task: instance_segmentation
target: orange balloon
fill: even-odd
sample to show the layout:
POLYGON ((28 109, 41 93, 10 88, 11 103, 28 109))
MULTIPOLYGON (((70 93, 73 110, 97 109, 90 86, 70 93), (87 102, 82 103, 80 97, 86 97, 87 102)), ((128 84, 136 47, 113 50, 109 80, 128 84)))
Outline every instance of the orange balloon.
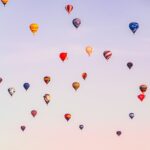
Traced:
POLYGON ((39 27, 38 24, 34 23, 32 23, 29 27, 32 33, 34 34, 38 31, 39 27))
POLYGON ((68 113, 64 115, 65 118, 68 122, 71 118, 71 114, 68 114, 68 113))
POLYGON ((89 46, 87 47, 86 48, 86 53, 90 56, 93 52, 93 48, 89 46))
POLYGON ((5 6, 8 2, 10 0, 1 0, 1 1, 4 5, 5 6))
POLYGON ((74 82, 73 81, 72 86, 75 90, 76 92, 79 87, 80 87, 80 83, 78 82, 74 82))
POLYGON ((51 78, 50 76, 45 76, 44 78, 44 82, 47 84, 50 82, 51 78))

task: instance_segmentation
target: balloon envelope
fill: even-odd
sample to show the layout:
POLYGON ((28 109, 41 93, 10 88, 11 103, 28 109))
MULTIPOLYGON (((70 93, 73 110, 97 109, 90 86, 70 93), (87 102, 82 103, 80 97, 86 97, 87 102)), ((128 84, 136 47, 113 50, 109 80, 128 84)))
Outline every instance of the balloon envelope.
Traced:
POLYGON ((103 56, 104 56, 106 60, 110 59, 112 55, 112 52, 108 50, 107 50, 103 52, 103 56))
POLYGON ((45 94, 43 97, 46 104, 48 105, 51 99, 51 98, 50 94, 45 94))
POLYGON ((8 89, 8 90, 9 93, 12 97, 15 92, 16 92, 14 87, 12 87, 8 89))
POLYGON ((65 118, 68 122, 71 118, 71 114, 68 113, 64 115, 65 118))
POLYGON ((67 58, 67 53, 65 52, 63 52, 59 54, 60 59, 63 61, 65 61, 67 58))
POLYGON ((83 130, 84 126, 85 125, 79 125, 80 130, 83 130))
POLYGON ((136 22, 131 22, 129 25, 130 30, 134 33, 136 32, 139 27, 139 24, 136 22))
POLYGON ((28 83, 24 83, 23 88, 24 86, 25 90, 28 90, 30 86, 30 84, 28 83))
POLYGON ((8 3, 9 0, 1 0, 1 2, 2 2, 4 6, 8 3))
POLYGON ((22 126, 20 127, 23 132, 26 128, 25 126, 24 126, 22 126))
POLYGON ((128 62, 127 65, 128 68, 131 69, 133 65, 133 63, 132 62, 128 62))
POLYGON ((73 5, 68 4, 68 5, 65 6, 65 8, 69 15, 73 9, 73 5))
POLYGON ((132 120, 134 117, 134 113, 130 113, 129 116, 132 120))
POLYGON ((31 114, 34 118, 37 114, 37 111, 36 110, 32 110, 31 113, 31 114))
POLYGON ((80 83, 78 82, 74 82, 73 81, 72 86, 75 90, 76 92, 80 86, 80 83))
POLYGON ((38 30, 39 28, 38 24, 34 23, 32 23, 32 25, 31 23, 29 27, 31 31, 34 35, 38 30))
POLYGON ((144 100, 145 96, 144 94, 140 94, 139 93, 138 98, 141 102, 144 100))
POLYGON ((122 133, 121 131, 116 131, 116 133, 119 137, 122 133))
POLYGON ((81 20, 78 18, 75 18, 75 20, 74 18, 72 22, 73 24, 77 29, 80 25, 81 23, 81 20))
POLYGON ((47 84, 50 82, 51 78, 50 76, 45 76, 44 78, 44 82, 47 84))
POLYGON ((143 84, 142 85, 141 84, 139 88, 142 93, 146 92, 147 90, 147 85, 143 84))

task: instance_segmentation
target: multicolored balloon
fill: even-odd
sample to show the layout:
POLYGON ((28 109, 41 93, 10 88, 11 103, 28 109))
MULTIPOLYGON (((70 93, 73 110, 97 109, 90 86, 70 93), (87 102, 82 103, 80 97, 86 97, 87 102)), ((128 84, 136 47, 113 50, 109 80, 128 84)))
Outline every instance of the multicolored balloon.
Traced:
POLYGON ((130 30, 135 34, 135 33, 139 27, 139 23, 135 22, 131 22, 129 25, 130 30))
POLYGON ((51 77, 49 76, 45 76, 43 79, 46 84, 47 84, 51 81, 51 77))
POLYGON ((147 85, 143 84, 139 86, 140 91, 143 93, 145 93, 147 90, 147 85))
POLYGON ((110 59, 112 55, 112 52, 108 50, 107 50, 103 52, 103 56, 104 56, 106 60, 110 59))
POLYGON ((31 23, 29 27, 31 31, 34 35, 38 30, 39 28, 39 25, 35 23, 32 23, 32 25, 31 23))
POLYGON ((64 115, 64 117, 68 122, 71 118, 71 114, 68 113, 64 115))
POLYGON ((74 18, 72 22, 73 24, 77 29, 81 24, 81 20, 79 18, 75 18, 75 20, 74 18))
POLYGON ((43 97, 46 104, 48 105, 51 99, 51 98, 50 94, 45 94, 43 97))
POLYGON ((2 2, 4 6, 8 3, 9 0, 1 0, 1 2, 2 2))
POLYGON ((71 13, 73 9, 73 5, 68 4, 68 5, 65 6, 65 8, 69 15, 71 13))
POLYGON ((8 91, 11 96, 13 96, 13 95, 16 91, 14 87, 10 87, 9 89, 8 87, 8 91))

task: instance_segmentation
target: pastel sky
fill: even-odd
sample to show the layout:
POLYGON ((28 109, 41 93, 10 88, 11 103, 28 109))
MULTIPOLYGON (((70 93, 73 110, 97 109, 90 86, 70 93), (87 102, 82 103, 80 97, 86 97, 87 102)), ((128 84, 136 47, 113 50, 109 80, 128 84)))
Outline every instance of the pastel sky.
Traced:
POLYGON ((149 141, 150 137, 150 98, 149 87, 146 93, 146 97, 142 103, 136 96, 140 94, 139 85, 144 84, 149 86, 150 72, 149 68, 150 62, 150 8, 150 2, 147 0, 84 0, 77 1, 61 0, 46 0, 42 1, 38 0, 10 0, 6 6, 0 5, 0 37, 1 41, 0 46, 0 76, 4 79, 0 86, 0 149, 5 150, 101 150, 150 150, 150 145, 149 141), (134 36, 127 26, 133 21, 138 22, 140 27, 134 36), (39 24, 39 30, 34 37, 29 29, 30 23, 35 23, 39 24), (68 52, 68 60, 63 63, 59 58, 59 53, 63 51, 68 52), (51 101, 47 107, 42 97, 46 93, 50 93, 52 97, 51 101), (112 50, 112 56, 110 60, 106 61, 103 56, 104 50, 112 50), (73 26, 72 21, 75 18, 81 18, 81 26, 77 29, 73 26), (75 7, 69 16, 65 10, 65 4, 71 4, 75 7), (94 50, 90 58, 86 53, 85 49, 88 45, 92 46, 94 50), (81 87, 76 93, 72 87, 74 81, 80 82, 81 87), (10 86, 16 88, 16 93, 11 97, 7 91, 10 86), (51 81, 47 86, 43 81, 43 77, 47 75, 51 76, 51 81), (71 120, 68 122, 63 118, 65 113, 73 114, 71 120), (29 82, 31 86, 29 90, 25 91, 23 87, 23 82, 29 82), (31 109, 36 109, 39 113, 34 119, 30 113, 31 109), (130 71, 126 65, 127 61, 132 61, 134 65, 130 71), (87 72, 89 77, 84 81, 81 76, 82 72, 87 72), (135 117, 132 121, 129 117, 130 112, 135 112, 135 117), (122 134, 119 138, 116 134, 116 130, 121 130, 122 134), (20 128, 21 125, 25 125, 26 129, 23 133, 20 128), (84 130, 79 130, 79 124, 84 124, 84 130))

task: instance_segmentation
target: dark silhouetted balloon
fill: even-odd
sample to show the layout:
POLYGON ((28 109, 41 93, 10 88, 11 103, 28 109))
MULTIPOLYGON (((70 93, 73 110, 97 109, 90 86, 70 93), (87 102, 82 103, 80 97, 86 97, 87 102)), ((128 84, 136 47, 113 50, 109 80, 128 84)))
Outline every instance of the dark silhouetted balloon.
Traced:
POLYGON ((80 130, 83 130, 84 126, 85 125, 79 125, 80 130))
POLYGON ((77 29, 80 25, 81 23, 81 20, 78 18, 75 18, 75 20, 74 18, 72 22, 73 24, 77 29))
POLYGON ((133 63, 132 62, 128 62, 127 65, 127 66, 130 70, 133 66, 133 63))
POLYGON ((130 113, 129 116, 132 120, 134 117, 134 113, 130 113))
POLYGON ((28 90, 30 86, 30 84, 28 83, 24 83, 23 88, 24 86, 25 90, 28 90))

